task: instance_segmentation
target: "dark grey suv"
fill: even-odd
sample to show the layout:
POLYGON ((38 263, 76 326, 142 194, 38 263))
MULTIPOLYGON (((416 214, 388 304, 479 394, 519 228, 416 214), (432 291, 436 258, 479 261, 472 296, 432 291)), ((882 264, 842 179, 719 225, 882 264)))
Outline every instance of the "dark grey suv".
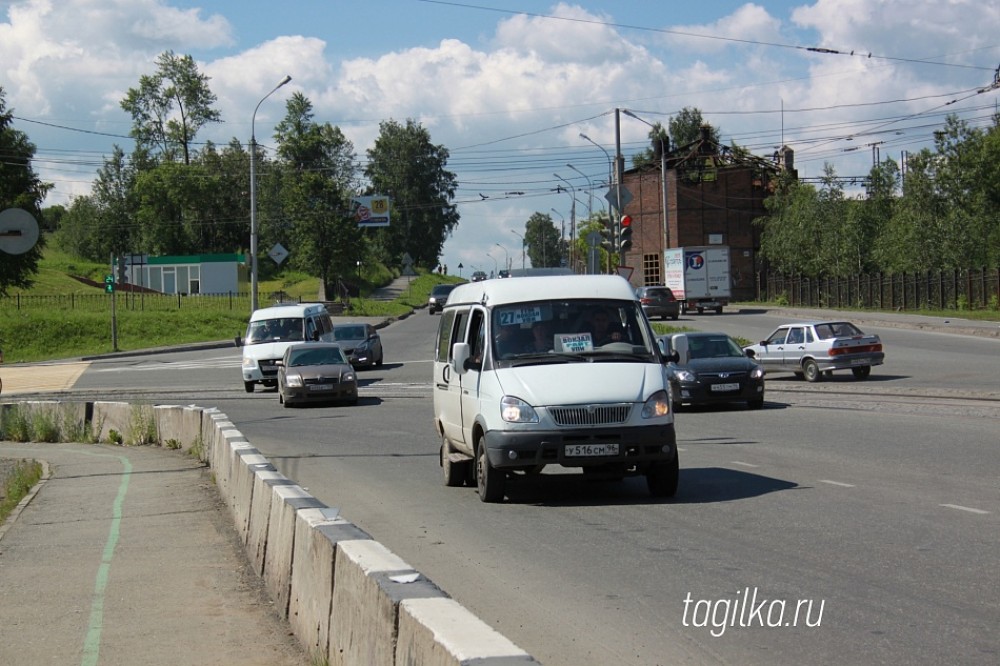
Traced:
POLYGON ((636 289, 636 294, 649 321, 657 317, 663 319, 670 318, 674 321, 678 319, 680 311, 680 303, 675 297, 670 288, 663 286, 644 286, 636 289))

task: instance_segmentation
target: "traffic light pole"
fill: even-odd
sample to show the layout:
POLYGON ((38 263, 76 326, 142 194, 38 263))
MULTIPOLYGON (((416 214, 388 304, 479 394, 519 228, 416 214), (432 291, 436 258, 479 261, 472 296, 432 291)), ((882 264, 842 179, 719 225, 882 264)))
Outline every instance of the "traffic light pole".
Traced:
MULTIPOLYGON (((620 240, 622 231, 621 220, 623 215, 622 196, 623 162, 623 157, 621 151, 620 116, 620 109, 616 108, 615 111, 615 188, 616 192, 615 197, 617 202, 616 209, 617 220, 615 221, 616 237, 620 240)), ((625 265, 625 249, 621 247, 620 242, 618 248, 619 256, 619 265, 625 265)))

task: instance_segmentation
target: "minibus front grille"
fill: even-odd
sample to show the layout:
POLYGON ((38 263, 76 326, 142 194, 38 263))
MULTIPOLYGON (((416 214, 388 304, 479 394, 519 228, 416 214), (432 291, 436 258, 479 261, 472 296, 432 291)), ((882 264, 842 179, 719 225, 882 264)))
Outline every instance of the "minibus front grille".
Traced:
POLYGON ((556 424, 563 426, 592 426, 621 424, 627 422, 632 405, 628 403, 620 404, 571 406, 561 407, 552 407, 550 411, 556 424))

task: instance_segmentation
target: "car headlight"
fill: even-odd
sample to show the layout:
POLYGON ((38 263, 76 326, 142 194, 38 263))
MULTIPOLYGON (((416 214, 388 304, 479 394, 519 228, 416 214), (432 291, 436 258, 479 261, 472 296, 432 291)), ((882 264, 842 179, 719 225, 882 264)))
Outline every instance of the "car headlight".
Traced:
POLYGON ((643 419, 662 417, 670 414, 670 398, 667 391, 662 390, 655 393, 647 399, 642 409, 641 415, 643 419))
POLYGON ((693 382, 697 381, 697 377, 695 373, 694 373, 689 370, 678 370, 674 373, 677 379, 682 382, 693 382))
POLYGON ((297 374, 290 374, 285 376, 285 382, 288 387, 302 387, 303 385, 302 376, 297 374))
POLYGON ((356 382, 356 375, 352 372, 347 372, 342 375, 341 381, 347 383, 356 382))
POLYGON ((765 376, 765 369, 761 366, 756 366, 751 370, 749 375, 751 379, 759 379, 765 376))
POLYGON ((537 414, 533 407, 521 399, 511 396, 504 396, 501 401, 501 416, 504 421, 515 423, 537 423, 539 419, 537 414))

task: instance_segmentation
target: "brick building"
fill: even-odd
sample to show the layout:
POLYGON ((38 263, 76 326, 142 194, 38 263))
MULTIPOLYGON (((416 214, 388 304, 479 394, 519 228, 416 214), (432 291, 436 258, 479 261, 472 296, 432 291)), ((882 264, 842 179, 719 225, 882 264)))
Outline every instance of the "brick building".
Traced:
POLYGON ((711 140, 708 129, 703 127, 702 137, 667 154, 666 161, 666 221, 664 213, 660 154, 649 167, 626 170, 621 183, 633 196, 622 212, 632 218, 633 242, 622 263, 633 268, 631 283, 635 286, 663 284, 663 249, 691 246, 724 245, 729 246, 734 300, 751 300, 754 296, 754 275, 760 268, 757 257, 760 231, 752 222, 765 214, 764 202, 781 167, 793 170, 792 150, 784 146, 772 162, 747 154, 740 154, 711 140))

